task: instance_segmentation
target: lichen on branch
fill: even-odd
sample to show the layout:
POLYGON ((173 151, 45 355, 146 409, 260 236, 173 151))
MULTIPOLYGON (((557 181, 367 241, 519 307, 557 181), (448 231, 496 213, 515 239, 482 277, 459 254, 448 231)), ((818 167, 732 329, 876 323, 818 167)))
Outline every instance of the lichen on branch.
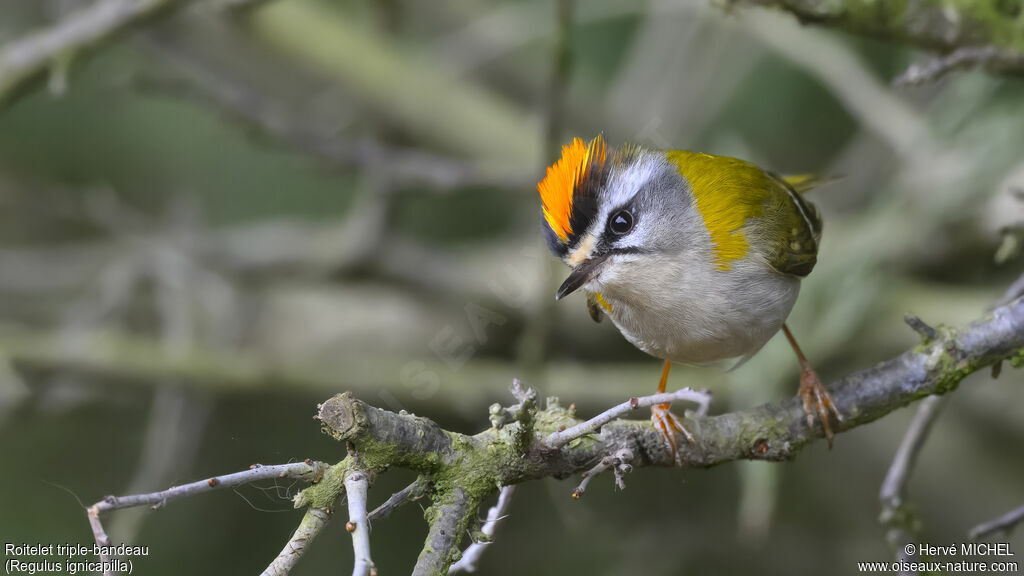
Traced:
MULTIPOLYGON (((429 419, 404 413, 398 414, 370 406, 346 392, 321 403, 318 415, 325 432, 347 444, 363 465, 378 474, 394 466, 419 472, 435 501, 425 514, 431 531, 413 574, 443 574, 459 556, 460 540, 476 517, 480 503, 503 487, 545 477, 564 478, 593 469, 594 462, 623 451, 630 452, 630 469, 647 466, 675 466, 675 461, 649 420, 613 420, 595 431, 558 447, 545 441, 549 434, 584 423, 571 409, 564 408, 557 399, 549 399, 545 407, 532 407, 528 418, 519 407, 491 409, 492 415, 520 414, 517 419, 495 418, 496 425, 473 436, 445 430, 429 419), (532 427, 528 442, 523 442, 523 426, 532 427)), ((866 424, 923 397, 946 393, 956 388, 966 375, 1008 359, 1016 367, 1024 357, 1024 301, 1018 299, 959 330, 940 328, 928 332, 935 335, 902 355, 836 381, 828 387, 845 418, 838 432, 866 424)), ((693 444, 681 444, 683 466, 708 467, 740 459, 779 461, 791 459, 806 445, 823 436, 820 428, 808 429, 799 399, 791 398, 741 411, 712 416, 686 416, 686 424, 697 439, 693 444)))
POLYGON ((819 24, 853 33, 891 41, 945 54, 964 49, 977 53, 982 49, 987 56, 960 62, 961 66, 980 64, 995 72, 1024 73, 1024 7, 1019 0, 736 0, 741 4, 776 8, 790 12, 805 23, 819 24))
MULTIPOLYGON (((306 517, 264 574, 286 574, 298 561, 306 547, 330 518, 348 486, 358 487, 358 502, 350 502, 349 522, 359 560, 355 572, 372 575, 375 570, 369 554, 369 525, 395 508, 423 495, 433 499, 425 514, 429 533, 412 574, 419 576, 442 576, 460 557, 464 534, 482 534, 478 512, 482 503, 501 490, 538 478, 564 478, 586 472, 587 477, 574 494, 578 497, 592 476, 608 469, 621 489, 624 475, 644 466, 676 466, 676 461, 649 420, 606 420, 605 413, 585 422, 553 397, 541 408, 535 391, 517 386, 513 386, 515 405, 491 407, 492 426, 474 435, 445 430, 430 419, 402 412, 396 413, 368 405, 347 391, 319 404, 317 416, 325 432, 345 444, 349 454, 333 467, 314 461, 270 467, 260 467, 146 495, 106 498, 89 509, 89 519, 98 544, 108 540, 100 522, 100 512, 163 502, 180 497, 272 477, 292 476, 312 483, 295 497, 295 508, 307 508, 306 517), (376 476, 396 467, 418 472, 418 480, 367 515, 365 494, 376 476), (576 429, 580 434, 567 440, 565 432, 576 429)), ((931 328, 919 320, 909 322, 925 341, 901 355, 835 381, 828 387, 844 419, 838 433, 866 424, 923 397, 949 393, 970 373, 1008 361, 1014 368, 1024 364, 1024 299, 1017 298, 961 329, 931 328)), ((688 413, 684 422, 695 437, 693 444, 681 443, 681 464, 690 467, 708 467, 740 459, 779 461, 792 459, 803 447, 823 436, 821 428, 807 428, 800 400, 795 397, 741 411, 712 416, 688 413)), ((638 398, 626 405, 641 406, 662 398, 638 398)))

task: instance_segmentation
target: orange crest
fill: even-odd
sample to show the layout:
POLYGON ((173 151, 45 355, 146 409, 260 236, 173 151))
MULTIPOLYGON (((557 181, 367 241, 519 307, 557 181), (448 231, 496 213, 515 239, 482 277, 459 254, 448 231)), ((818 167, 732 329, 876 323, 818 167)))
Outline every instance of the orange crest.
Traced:
POLYGON ((561 159, 547 169, 546 177, 537 185, 542 201, 543 215, 548 225, 564 243, 573 232, 571 222, 574 195, 585 182, 591 168, 603 166, 605 159, 605 144, 602 136, 599 135, 588 144, 576 137, 569 145, 563 146, 561 159))

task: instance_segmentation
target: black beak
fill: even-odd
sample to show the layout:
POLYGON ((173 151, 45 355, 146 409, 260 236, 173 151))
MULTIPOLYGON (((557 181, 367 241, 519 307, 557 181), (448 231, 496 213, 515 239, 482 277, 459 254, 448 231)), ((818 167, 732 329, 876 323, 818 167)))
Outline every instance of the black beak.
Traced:
POLYGON ((593 257, 576 267, 570 274, 556 292, 555 299, 558 300, 574 292, 595 277, 599 272, 608 255, 604 254, 593 257))

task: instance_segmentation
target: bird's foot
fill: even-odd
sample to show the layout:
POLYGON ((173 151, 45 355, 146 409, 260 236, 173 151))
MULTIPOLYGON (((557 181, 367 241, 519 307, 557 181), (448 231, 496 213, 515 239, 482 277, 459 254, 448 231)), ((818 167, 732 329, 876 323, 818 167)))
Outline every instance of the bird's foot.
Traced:
POLYGON ((839 411, 831 395, 824 386, 817 374, 813 369, 808 366, 802 369, 799 394, 802 401, 808 427, 813 431, 816 416, 821 423, 830 449, 832 445, 833 434, 830 422, 830 414, 834 416, 837 422, 843 422, 843 417, 839 411))
POLYGON ((670 411, 670 404, 667 403, 663 404, 658 404, 651 407, 651 420, 656 431, 658 431, 677 464, 681 466, 682 462, 677 441, 677 432, 683 434, 689 443, 695 443, 695 438, 684 426, 681 419, 670 411))

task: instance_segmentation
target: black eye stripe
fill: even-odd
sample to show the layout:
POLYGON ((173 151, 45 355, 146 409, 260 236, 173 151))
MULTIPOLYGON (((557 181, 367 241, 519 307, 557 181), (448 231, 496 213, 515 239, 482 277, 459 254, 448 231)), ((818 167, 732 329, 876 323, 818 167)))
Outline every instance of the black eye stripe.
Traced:
POLYGON ((622 236, 630 232, 633 228, 635 220, 631 211, 627 209, 619 209, 612 213, 609 217, 607 224, 608 231, 613 235, 618 236, 622 236))

